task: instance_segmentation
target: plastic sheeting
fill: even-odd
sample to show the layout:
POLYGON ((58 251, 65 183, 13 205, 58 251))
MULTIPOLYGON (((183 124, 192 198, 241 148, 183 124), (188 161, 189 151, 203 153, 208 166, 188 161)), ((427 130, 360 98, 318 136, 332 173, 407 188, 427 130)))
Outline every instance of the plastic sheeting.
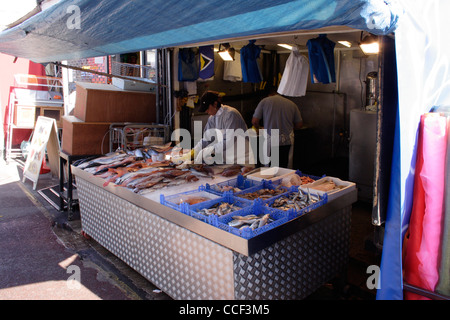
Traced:
MULTIPOLYGON (((414 184, 414 197, 409 227, 403 244, 404 260, 404 279, 409 284, 434 292, 439 278, 439 261, 441 249, 441 241, 444 200, 444 191, 446 164, 447 134, 447 118, 437 113, 428 113, 421 116, 414 184)), ((405 299, 424 299, 422 297, 406 291, 405 299)))
POLYGON ((435 106, 450 106, 450 43, 448 39, 448 12, 450 12, 450 2, 446 0, 433 0, 429 1, 413 0, 402 0, 398 1, 404 12, 399 20, 395 34, 397 60, 399 99, 399 117, 397 123, 392 166, 391 192, 389 200, 385 228, 379 287, 377 294, 377 299, 403 299, 402 256, 402 242, 409 225, 412 207, 418 131, 421 115, 428 112, 435 106))
POLYGON ((100 56, 158 48, 170 47, 238 37, 248 37, 270 33, 317 29, 329 26, 346 26, 371 32, 375 34, 388 34, 394 30, 398 19, 398 8, 395 1, 371 0, 248 0, 244 1, 234 0, 225 1, 213 0, 182 1, 174 0, 156 0, 100 1, 82 0, 76 1, 62 0, 57 4, 41 12, 19 25, 0 34, 0 52, 29 59, 39 63, 100 56))

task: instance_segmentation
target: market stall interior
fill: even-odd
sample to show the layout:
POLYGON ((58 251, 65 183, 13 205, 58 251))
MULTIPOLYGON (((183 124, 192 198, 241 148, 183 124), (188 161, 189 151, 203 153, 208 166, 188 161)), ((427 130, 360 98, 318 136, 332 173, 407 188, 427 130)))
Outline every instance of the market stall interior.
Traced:
MULTIPOLYGON (((257 83, 243 80, 241 71, 240 50, 249 44, 249 40, 226 42, 234 52, 234 61, 224 61, 217 52, 223 49, 222 43, 214 45, 214 77, 204 79, 199 76, 193 81, 178 81, 173 89, 183 91, 194 100, 210 89, 224 94, 222 102, 238 109, 244 118, 248 127, 252 127, 252 117, 258 103, 267 96, 267 89, 271 86, 278 87, 287 68, 292 68, 292 73, 302 72, 300 64, 287 66, 287 60, 295 47, 308 64, 308 40, 319 38, 322 33, 335 44, 333 61, 335 73, 334 81, 324 82, 312 81, 310 74, 306 69, 307 78, 301 79, 289 78, 290 86, 305 86, 302 92, 288 92, 289 88, 284 89, 283 95, 297 104, 303 119, 303 127, 295 132, 292 168, 316 175, 326 174, 358 182, 359 196, 370 202, 372 198, 373 164, 375 156, 376 133, 379 81, 378 73, 379 59, 377 54, 364 55, 359 45, 368 33, 348 28, 327 28, 323 31, 305 32, 292 35, 257 38, 255 43, 261 50, 257 61, 261 74, 261 81, 257 83), (353 128, 351 125, 352 118, 362 118, 356 120, 353 128)), ((180 106, 179 126, 190 131, 193 137, 195 121, 201 121, 205 125, 208 115, 198 111, 193 101, 179 99, 180 106)), ((174 68, 178 66, 177 52, 174 52, 174 68)), ((192 52, 198 55, 198 47, 191 47, 192 52)))
MULTIPOLYGON (((189 82, 180 76, 181 69, 176 68, 179 81, 174 86, 179 114, 174 114, 175 123, 194 134, 195 120, 201 120, 203 128, 207 119, 205 113, 197 111, 196 99, 208 90, 223 92, 222 102, 239 110, 250 128, 252 115, 258 103, 267 93, 266 86, 279 86, 290 55, 295 51, 308 58, 308 40, 326 37, 334 43, 345 39, 350 45, 336 45, 333 55, 336 64, 333 79, 320 83, 308 76, 303 93, 291 98, 301 110, 304 126, 296 132, 293 159, 289 168, 268 168, 231 164, 222 166, 190 163, 185 156, 189 153, 170 142, 167 136, 158 143, 150 143, 79 160, 72 163, 72 171, 76 178, 83 232, 97 241, 174 298, 287 299, 305 298, 347 268, 350 240, 352 205, 358 200, 367 203, 356 208, 368 207, 365 230, 371 225, 372 178, 375 145, 378 55, 363 55, 358 45, 364 35, 360 30, 325 34, 311 33, 274 38, 230 42, 223 46, 219 43, 213 57, 214 71, 205 79, 191 77, 189 82), (249 43, 255 43, 261 51, 258 63, 262 77, 260 82, 245 82, 225 74, 226 63, 220 56, 222 48, 234 48, 234 62, 239 62, 240 51, 249 43), (201 243, 208 248, 209 252, 191 252, 190 265, 208 264, 216 273, 186 273, 187 264, 180 260, 176 270, 155 265, 154 261, 179 260, 183 250, 191 250, 169 241, 167 237, 179 233, 183 235, 184 242, 195 247, 201 243), (285 267, 292 271, 280 277, 277 290, 264 291, 265 280, 258 278, 253 282, 245 275, 257 265, 278 275, 285 267), (353 134, 364 137, 355 148, 366 148, 369 152, 360 151, 354 155, 350 153, 352 110, 368 116, 367 125, 363 125, 353 134), (292 258, 291 262, 274 267, 266 264, 269 260, 283 261, 274 250, 292 258), (308 256, 322 271, 298 260, 302 256, 308 256), (179 285, 173 285, 172 277, 185 275, 179 285), (143 231, 158 241, 135 236, 143 231), (279 44, 291 44, 295 49, 282 48, 279 44), (310 280, 304 280, 306 274, 312 274, 310 280), (130 226, 130 230, 124 231, 122 225, 130 226), (303 241, 310 238, 309 248, 303 241), (220 253, 221 261, 213 257, 220 253), (292 251, 292 246, 303 249, 292 251), (349 180, 349 171, 355 176, 349 180), (364 168, 355 173, 359 165, 364 168), (202 279, 211 279, 206 284, 202 279)), ((365 251, 367 240, 373 245, 367 261, 377 262, 376 232, 372 231, 357 245, 365 251)), ((199 47, 175 48, 173 53, 199 55, 199 47)))

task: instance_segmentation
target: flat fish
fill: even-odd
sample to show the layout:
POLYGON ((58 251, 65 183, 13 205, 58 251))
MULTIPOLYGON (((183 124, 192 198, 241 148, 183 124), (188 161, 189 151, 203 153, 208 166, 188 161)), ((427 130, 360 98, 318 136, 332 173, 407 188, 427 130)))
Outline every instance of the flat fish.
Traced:
POLYGON ((122 184, 128 179, 139 176, 143 176, 147 174, 151 174, 152 173, 161 170, 158 168, 152 167, 148 167, 132 172, 130 172, 117 179, 115 182, 115 184, 120 185, 122 184))
POLYGON ((165 182, 161 182, 157 184, 150 188, 142 189, 138 191, 138 194, 143 195, 151 193, 155 191, 166 187, 167 185, 167 183, 165 182))
POLYGON ((138 193, 140 190, 150 188, 157 184, 165 178, 159 177, 156 178, 137 185, 135 187, 133 190, 135 193, 138 193))
POLYGON ((109 169, 107 168, 116 168, 130 164, 135 160, 134 156, 130 156, 119 161, 114 162, 110 164, 103 165, 98 167, 97 171, 93 174, 96 175, 103 173, 109 169))
POLYGON ((140 183, 144 183, 146 181, 157 178, 162 177, 162 175, 167 169, 159 169, 151 172, 145 173, 131 177, 127 179, 119 185, 121 186, 128 187, 134 187, 138 184, 140 183))
POLYGON ((126 153, 122 152, 118 153, 113 153, 113 154, 108 156, 108 155, 101 157, 93 159, 90 161, 81 164, 77 167, 83 169, 92 167, 96 167, 102 165, 109 164, 122 159, 128 156, 126 153))

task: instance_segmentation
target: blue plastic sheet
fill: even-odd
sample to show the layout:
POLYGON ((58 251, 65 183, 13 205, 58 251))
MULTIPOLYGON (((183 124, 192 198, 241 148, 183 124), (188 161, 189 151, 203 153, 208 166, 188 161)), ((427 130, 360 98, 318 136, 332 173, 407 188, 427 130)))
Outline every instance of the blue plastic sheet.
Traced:
POLYGON ((412 205, 413 187, 416 158, 416 146, 418 130, 421 115, 429 111, 435 106, 450 106, 450 44, 448 40, 448 33, 443 30, 448 30, 448 12, 450 12, 450 2, 446 0, 423 1, 419 0, 400 0, 399 4, 404 12, 398 22, 395 33, 399 102, 399 110, 396 128, 395 145, 392 164, 392 176, 388 208, 385 229, 380 277, 380 288, 377 293, 377 299, 403 299, 402 258, 402 246, 405 233, 408 229, 412 205))
POLYGON ((330 26, 346 26, 369 31, 376 34, 388 34, 394 30, 398 19, 397 7, 389 1, 377 0, 248 0, 244 1, 236 0, 223 1, 213 0, 180 1, 176 0, 157 0, 99 1, 83 0, 75 1, 63 0, 55 5, 39 13, 17 26, 0 33, 0 52, 32 60, 39 63, 108 55, 158 48, 170 47, 238 37, 263 35, 268 33, 315 29, 330 26))

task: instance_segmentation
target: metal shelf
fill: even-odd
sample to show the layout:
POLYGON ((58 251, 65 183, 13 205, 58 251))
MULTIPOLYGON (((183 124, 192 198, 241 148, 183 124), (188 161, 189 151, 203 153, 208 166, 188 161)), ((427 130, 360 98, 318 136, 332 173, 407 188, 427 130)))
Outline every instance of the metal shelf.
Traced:
MULTIPOLYGON (((60 107, 64 116, 64 110, 62 97, 61 93, 61 99, 52 100, 51 93, 62 88, 62 79, 54 77, 40 76, 25 74, 17 74, 13 76, 15 82, 10 93, 8 109, 8 114, 6 140, 4 156, 4 160, 7 162, 12 158, 18 157, 22 155, 22 149, 13 148, 13 143, 14 131, 18 129, 26 129, 30 130, 34 129, 35 122, 37 117, 36 112, 36 108, 51 108, 60 107), (29 121, 24 121, 23 123, 19 123, 18 107, 27 108, 29 108, 29 121), (37 90, 40 88, 47 88, 47 90, 37 90)), ((39 116, 42 110, 39 110, 39 116)))
POLYGON ((162 144, 167 142, 170 140, 169 131, 169 126, 160 124, 136 123, 124 122, 126 123, 112 123, 110 126, 110 152, 119 149, 126 151, 129 150, 133 150, 144 146, 144 137, 156 138, 159 142, 153 144, 162 144))

